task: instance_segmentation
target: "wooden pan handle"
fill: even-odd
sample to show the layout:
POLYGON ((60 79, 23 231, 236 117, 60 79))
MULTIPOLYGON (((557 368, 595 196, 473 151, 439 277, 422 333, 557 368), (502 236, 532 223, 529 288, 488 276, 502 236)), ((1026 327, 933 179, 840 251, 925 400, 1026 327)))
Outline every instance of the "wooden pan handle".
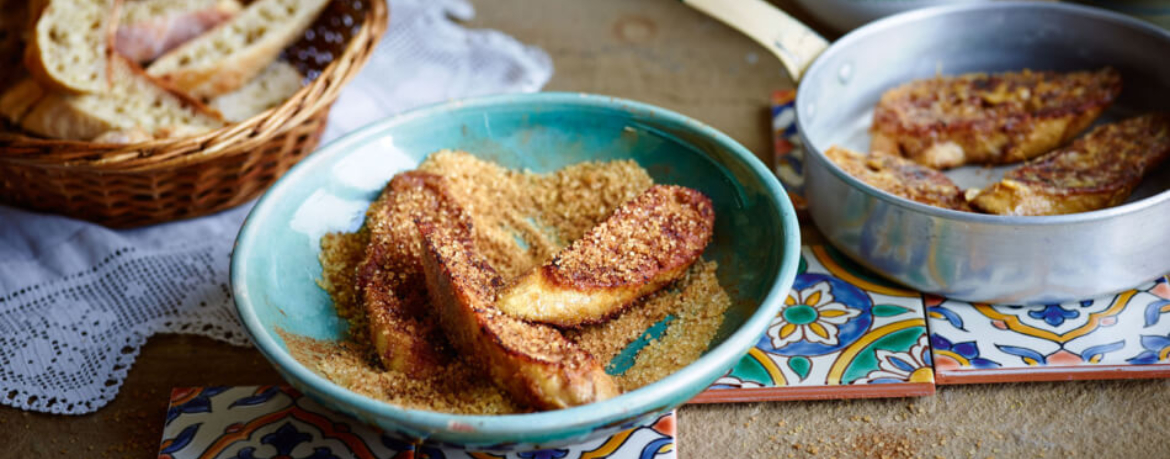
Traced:
POLYGON ((768 49, 779 58, 795 82, 799 81, 808 65, 829 46, 829 42, 802 23, 763 0, 681 0, 686 4, 742 32, 768 49))

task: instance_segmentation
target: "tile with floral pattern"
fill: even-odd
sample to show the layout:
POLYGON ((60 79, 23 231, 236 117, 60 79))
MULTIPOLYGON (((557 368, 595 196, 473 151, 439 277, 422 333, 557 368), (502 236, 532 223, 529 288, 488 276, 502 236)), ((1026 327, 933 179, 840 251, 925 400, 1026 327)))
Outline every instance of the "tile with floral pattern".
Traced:
POLYGON ((1164 277, 1118 294, 1078 302, 1029 306, 974 304, 927 296, 927 309, 936 372, 940 384, 1019 381, 1156 377, 1170 377, 1170 284, 1164 277))
POLYGON ((180 388, 173 389, 158 458, 163 459, 221 458, 226 459, 329 459, 333 458, 452 459, 619 459, 671 459, 675 457, 675 414, 662 415, 653 426, 631 429, 609 437, 566 448, 508 453, 471 452, 424 445, 411 445, 394 439, 375 428, 330 411, 291 388, 280 386, 241 386, 180 388))
POLYGON ((934 390, 931 357, 921 295, 878 278, 850 261, 829 246, 804 247, 800 267, 791 292, 764 335, 743 360, 694 401, 705 402, 930 395, 934 390))

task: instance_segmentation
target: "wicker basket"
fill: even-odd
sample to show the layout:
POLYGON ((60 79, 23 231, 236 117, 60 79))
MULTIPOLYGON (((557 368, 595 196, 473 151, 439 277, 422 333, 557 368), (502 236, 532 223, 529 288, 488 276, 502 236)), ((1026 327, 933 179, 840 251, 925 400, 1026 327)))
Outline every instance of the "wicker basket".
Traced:
POLYGON ((334 0, 299 41, 285 50, 284 57, 312 81, 281 105, 247 120, 197 137, 161 140, 129 145, 50 140, 9 133, 0 136, 0 202, 85 219, 113 227, 129 227, 199 216, 230 208, 256 197, 292 166, 315 149, 327 122, 329 110, 342 88, 365 64, 387 26, 388 14, 385 0, 334 0))

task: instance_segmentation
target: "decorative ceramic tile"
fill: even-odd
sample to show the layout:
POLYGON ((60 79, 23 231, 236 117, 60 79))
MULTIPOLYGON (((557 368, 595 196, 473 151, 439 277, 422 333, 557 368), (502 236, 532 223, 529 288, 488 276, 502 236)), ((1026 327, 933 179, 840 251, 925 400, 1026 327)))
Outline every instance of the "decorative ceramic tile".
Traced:
POLYGON ((992 382, 1155 377, 1170 377, 1170 285, 1164 277, 1119 294, 1080 302, 1030 306, 973 304, 933 297, 926 298, 935 366, 940 384, 992 382))
POLYGON ((934 392, 931 358, 921 295, 893 285, 865 271, 828 246, 804 247, 798 275, 784 305, 764 335, 744 359, 692 402, 709 402, 930 395, 934 392))
POLYGON ((159 459, 216 458, 247 459, 272 458, 301 459, 359 458, 428 459, 454 458, 471 459, 590 459, 612 458, 663 459, 675 457, 675 414, 663 415, 653 426, 633 429, 612 436, 569 448, 502 454, 464 451, 406 444, 383 435, 379 430, 339 414, 333 413, 291 388, 280 386, 224 387, 177 388, 173 390, 159 453, 159 459))
POLYGON ((794 90, 775 91, 772 95, 772 108, 771 112, 774 146, 773 152, 774 172, 783 183, 796 209, 800 211, 807 207, 803 195, 804 180, 803 173, 804 152, 802 140, 797 129, 795 104, 796 94, 794 90))

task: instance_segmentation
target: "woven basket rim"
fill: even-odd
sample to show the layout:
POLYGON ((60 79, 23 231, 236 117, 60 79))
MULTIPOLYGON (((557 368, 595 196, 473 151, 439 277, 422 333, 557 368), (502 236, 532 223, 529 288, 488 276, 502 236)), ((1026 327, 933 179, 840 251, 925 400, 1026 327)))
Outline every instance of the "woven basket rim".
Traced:
POLYGON ((114 172, 146 172, 180 167, 246 151, 250 147, 257 146, 311 117, 317 110, 334 102, 344 87, 364 66, 388 26, 388 2, 384 0, 365 1, 370 7, 358 32, 352 36, 341 54, 333 59, 312 82, 302 87, 285 101, 248 119, 191 137, 152 140, 129 144, 113 144, 74 140, 49 139, 16 132, 0 137, 0 148, 11 151, 0 152, 0 161, 22 164, 41 168, 99 170, 114 172), (24 153, 18 150, 37 150, 24 153))

